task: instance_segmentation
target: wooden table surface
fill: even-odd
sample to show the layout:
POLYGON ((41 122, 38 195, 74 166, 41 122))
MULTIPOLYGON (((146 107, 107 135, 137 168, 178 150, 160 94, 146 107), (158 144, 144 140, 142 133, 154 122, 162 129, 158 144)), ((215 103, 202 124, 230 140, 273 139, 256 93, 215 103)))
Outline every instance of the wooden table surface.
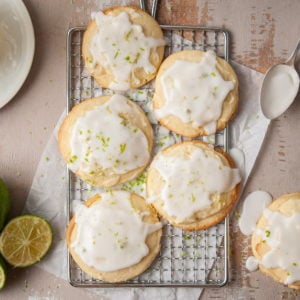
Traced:
MULTIPOLYGON (((0 110, 0 175, 7 183, 11 192, 13 203, 12 216, 21 213, 26 198, 42 152, 57 121, 65 106, 66 86, 66 32, 71 26, 86 25, 92 11, 125 4, 139 5, 139 1, 97 0, 23 0, 31 16, 35 31, 36 45, 35 55, 31 71, 25 83, 13 100, 0 110)), ((205 1, 187 0, 159 0, 158 21, 162 24, 186 24, 224 27, 231 32, 231 58, 240 63, 261 72, 265 72, 271 65, 287 59, 300 37, 300 23, 299 18, 300 0, 209 0, 205 1)), ((286 113, 272 123, 256 164, 237 208, 239 209, 245 196, 252 191, 259 189, 268 191, 275 197, 288 192, 300 191, 300 161, 299 157, 300 103, 299 98, 286 113)), ((205 289, 201 299, 295 299, 300 294, 277 283, 257 272, 249 273, 245 270, 245 260, 251 252, 249 239, 240 234, 234 216, 231 221, 230 281, 227 286, 220 288, 205 289)), ((37 267, 33 267, 26 269, 10 269, 6 287, 0 294, 0 299, 100 299, 97 295, 89 291, 72 287, 66 282, 51 275, 37 267)))

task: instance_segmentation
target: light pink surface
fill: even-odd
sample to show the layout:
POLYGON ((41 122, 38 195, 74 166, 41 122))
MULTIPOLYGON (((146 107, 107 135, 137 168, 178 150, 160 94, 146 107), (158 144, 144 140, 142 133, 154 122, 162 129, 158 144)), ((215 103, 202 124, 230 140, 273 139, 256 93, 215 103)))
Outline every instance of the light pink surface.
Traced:
MULTIPOLYGON (((21 212, 39 160, 44 147, 65 105, 66 87, 66 33, 69 27, 87 24, 91 11, 120 4, 133 4, 138 5, 138 1, 56 0, 49 1, 39 0, 24 0, 32 19, 35 31, 36 43, 36 51, 31 71, 23 87, 12 101, 0 110, 0 175, 7 183, 12 194, 13 204, 12 216, 21 212)), ((264 72, 273 64, 287 59, 300 36, 299 18, 300 4, 298 0, 273 1, 227 0, 195 1, 163 0, 158 15, 159 23, 170 24, 196 24, 216 26, 223 26, 231 32, 231 57, 241 63, 260 71, 264 72)), ((285 193, 299 191, 300 175, 299 143, 300 121, 300 96, 285 114, 272 123, 265 142, 244 194, 245 195, 254 190, 261 189, 268 191, 275 197, 285 193)), ((236 226, 236 220, 232 218, 231 233, 232 237, 231 248, 231 281, 228 286, 216 289, 206 289, 202 299, 216 298, 223 299, 273 299, 291 299, 299 294, 276 283, 257 272, 249 274, 244 268, 246 256, 250 253, 250 241, 240 234, 236 226)), ((30 295, 35 299, 100 299, 95 295, 85 290, 72 287, 67 283, 35 267, 27 269, 18 269, 10 270, 6 287, 0 294, 0 299, 27 299, 30 295)))

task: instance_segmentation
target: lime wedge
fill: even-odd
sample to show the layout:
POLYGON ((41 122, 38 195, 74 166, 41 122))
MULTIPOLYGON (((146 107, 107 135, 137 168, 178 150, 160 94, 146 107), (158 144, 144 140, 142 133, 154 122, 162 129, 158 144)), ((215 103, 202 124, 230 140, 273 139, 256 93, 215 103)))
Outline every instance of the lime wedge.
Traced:
POLYGON ((53 236, 50 224, 44 219, 38 216, 32 215, 22 215, 11 220, 4 228, 0 237, 0 251, 6 261, 10 264, 16 267, 24 267, 32 265, 40 261, 47 253, 52 243, 53 236))
POLYGON ((2 229, 4 225, 10 208, 10 204, 9 193, 7 188, 5 184, 1 178, 0 179, 0 230, 2 229))
POLYGON ((0 257, 0 290, 4 287, 6 280, 6 276, 7 270, 5 262, 1 256, 0 257))

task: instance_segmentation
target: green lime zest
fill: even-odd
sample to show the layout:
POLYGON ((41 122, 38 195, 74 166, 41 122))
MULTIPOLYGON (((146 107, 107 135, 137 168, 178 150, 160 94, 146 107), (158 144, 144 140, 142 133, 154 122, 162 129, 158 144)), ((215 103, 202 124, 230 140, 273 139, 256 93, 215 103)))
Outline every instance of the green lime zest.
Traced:
POLYGON ((78 156, 77 155, 73 155, 69 160, 69 163, 74 163, 78 158, 78 156))
POLYGON ((125 40, 128 41, 129 41, 130 35, 132 34, 132 30, 131 30, 128 32, 127 33, 125 36, 125 40))
POLYGON ((120 144, 120 152, 121 154, 124 153, 125 149, 126 150, 127 145, 125 142, 124 144, 120 144))

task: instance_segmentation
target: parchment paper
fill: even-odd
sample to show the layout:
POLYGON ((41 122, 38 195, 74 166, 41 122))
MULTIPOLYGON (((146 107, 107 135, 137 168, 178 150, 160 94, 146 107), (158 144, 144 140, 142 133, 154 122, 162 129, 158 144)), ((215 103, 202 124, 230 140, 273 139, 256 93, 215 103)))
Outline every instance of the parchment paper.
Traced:
MULTIPOLYGON (((66 279, 67 273, 67 252, 64 239, 66 224, 66 166, 57 149, 57 130, 65 114, 63 113, 50 139, 47 144, 37 169, 25 206, 25 211, 34 214, 41 215, 51 222, 54 229, 55 238, 52 249, 45 259, 37 265, 39 267, 59 277, 66 279)), ((244 153, 245 161, 241 172, 243 175, 243 188, 245 185, 248 177, 255 162, 264 138, 269 122, 262 114, 260 110, 259 99, 260 87, 263 75, 259 73, 236 63, 231 62, 238 75, 240 87, 240 98, 239 111, 235 119, 230 123, 231 137, 230 144, 232 148, 238 148, 244 153)), ((202 289, 194 288, 120 288, 116 289, 93 289, 94 292, 106 299, 197 299, 201 294, 202 289)))

